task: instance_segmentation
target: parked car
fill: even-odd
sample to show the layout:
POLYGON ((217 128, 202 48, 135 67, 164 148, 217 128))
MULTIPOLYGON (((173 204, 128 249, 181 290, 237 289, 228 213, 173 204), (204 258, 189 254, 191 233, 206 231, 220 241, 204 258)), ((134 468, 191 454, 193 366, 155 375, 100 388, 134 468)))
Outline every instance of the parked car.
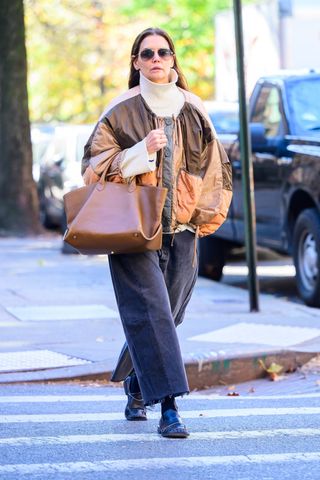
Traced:
POLYGON ((32 124, 31 127, 32 155, 33 153, 33 177, 36 183, 39 181, 40 173, 40 166, 42 162, 43 157, 53 136, 55 127, 50 124, 32 124))
POLYGON ((63 201, 63 195, 73 189, 83 185, 83 181, 81 175, 81 162, 84 146, 93 130, 93 125, 60 125, 55 127, 53 135, 41 159, 38 183, 38 189, 40 204, 41 220, 45 227, 59 227, 63 229, 65 225, 63 201))
POLYGON ((229 102, 209 101, 205 101, 204 103, 207 111, 212 122, 218 135, 221 134, 236 134, 239 130, 239 106, 237 102, 229 102))
MULTIPOLYGON (((296 271, 296 285, 301 298, 310 306, 320 307, 320 73, 311 71, 302 73, 282 73, 278 75, 261 78, 257 83, 251 97, 249 112, 255 192, 255 202, 257 237, 257 244, 293 256, 296 271)), ((232 162, 234 193, 228 219, 214 235, 200 241, 200 274, 219 280, 230 248, 244 244, 245 237, 244 214, 242 191, 242 176, 238 135, 220 136, 220 138, 232 162)))

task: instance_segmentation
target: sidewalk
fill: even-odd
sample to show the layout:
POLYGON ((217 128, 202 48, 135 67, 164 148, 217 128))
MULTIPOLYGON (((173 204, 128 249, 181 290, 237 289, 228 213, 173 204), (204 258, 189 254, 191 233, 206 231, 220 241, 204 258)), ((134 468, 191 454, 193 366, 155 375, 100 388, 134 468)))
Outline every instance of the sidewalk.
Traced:
MULTIPOLYGON (((50 235, 40 238, 18 239, 14 238, 0 239, 0 260, 2 274, 0 280, 0 383, 40 381, 81 380, 96 379, 108 381, 124 341, 124 337, 114 298, 106 256, 62 255, 60 238, 50 235)), ((258 360, 262 359, 268 367, 272 361, 283 366, 283 371, 293 370, 320 352, 320 310, 261 295, 261 313, 249 313, 247 291, 199 278, 183 324, 178 329, 182 352, 191 388, 201 388, 221 384, 230 384, 254 379, 262 376, 264 372, 258 360)))

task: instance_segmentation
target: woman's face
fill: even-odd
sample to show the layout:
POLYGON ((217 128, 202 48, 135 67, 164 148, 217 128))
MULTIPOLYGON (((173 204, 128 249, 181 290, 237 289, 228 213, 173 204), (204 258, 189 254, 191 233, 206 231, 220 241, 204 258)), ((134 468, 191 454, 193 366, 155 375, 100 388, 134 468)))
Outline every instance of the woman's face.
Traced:
POLYGON ((146 78, 155 83, 169 83, 170 70, 174 64, 174 56, 170 54, 170 47, 166 39, 159 35, 149 35, 141 42, 139 52, 134 61, 134 67, 142 73, 146 78), (153 58, 145 58, 152 54, 151 49, 154 53, 153 58), (161 53, 165 56, 159 56, 159 49, 161 53))

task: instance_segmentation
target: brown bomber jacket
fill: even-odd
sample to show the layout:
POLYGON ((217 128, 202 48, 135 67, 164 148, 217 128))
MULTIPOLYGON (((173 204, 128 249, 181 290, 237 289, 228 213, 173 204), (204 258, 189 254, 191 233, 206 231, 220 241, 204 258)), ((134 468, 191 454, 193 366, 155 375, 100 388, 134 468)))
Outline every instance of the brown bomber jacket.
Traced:
POLYGON ((97 176, 104 176, 108 181, 126 182, 121 173, 121 163, 127 149, 144 139, 151 130, 164 127, 166 133, 166 125, 172 123, 173 132, 172 153, 171 158, 167 159, 163 149, 157 153, 157 167, 155 171, 137 175, 137 184, 154 185, 161 183, 168 188, 167 217, 167 225, 164 225, 164 232, 173 233, 181 225, 187 224, 193 227, 201 238, 216 231, 226 218, 232 197, 231 165, 225 152, 217 137, 207 114, 200 99, 190 92, 180 89, 185 97, 185 102, 179 114, 175 117, 158 117, 150 109, 140 93, 140 86, 136 86, 112 101, 99 120, 86 145, 82 165, 82 175, 90 164, 97 176))

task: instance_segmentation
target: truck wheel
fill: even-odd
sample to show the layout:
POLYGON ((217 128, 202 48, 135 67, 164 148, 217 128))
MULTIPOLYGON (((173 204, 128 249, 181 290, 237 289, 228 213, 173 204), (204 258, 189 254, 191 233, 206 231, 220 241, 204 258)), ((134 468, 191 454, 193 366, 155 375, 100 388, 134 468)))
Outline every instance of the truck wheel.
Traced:
POLYGON ((315 307, 320 307, 320 220, 320 216, 316 209, 305 209, 299 216, 295 225, 293 237, 293 257, 296 270, 296 281, 299 294, 307 305, 315 307))
POLYGON ((200 239, 199 244, 200 255, 199 256, 199 275, 209 278, 216 281, 220 280, 222 276, 223 270, 226 260, 226 255, 227 251, 226 244, 222 239, 209 236, 200 239))

